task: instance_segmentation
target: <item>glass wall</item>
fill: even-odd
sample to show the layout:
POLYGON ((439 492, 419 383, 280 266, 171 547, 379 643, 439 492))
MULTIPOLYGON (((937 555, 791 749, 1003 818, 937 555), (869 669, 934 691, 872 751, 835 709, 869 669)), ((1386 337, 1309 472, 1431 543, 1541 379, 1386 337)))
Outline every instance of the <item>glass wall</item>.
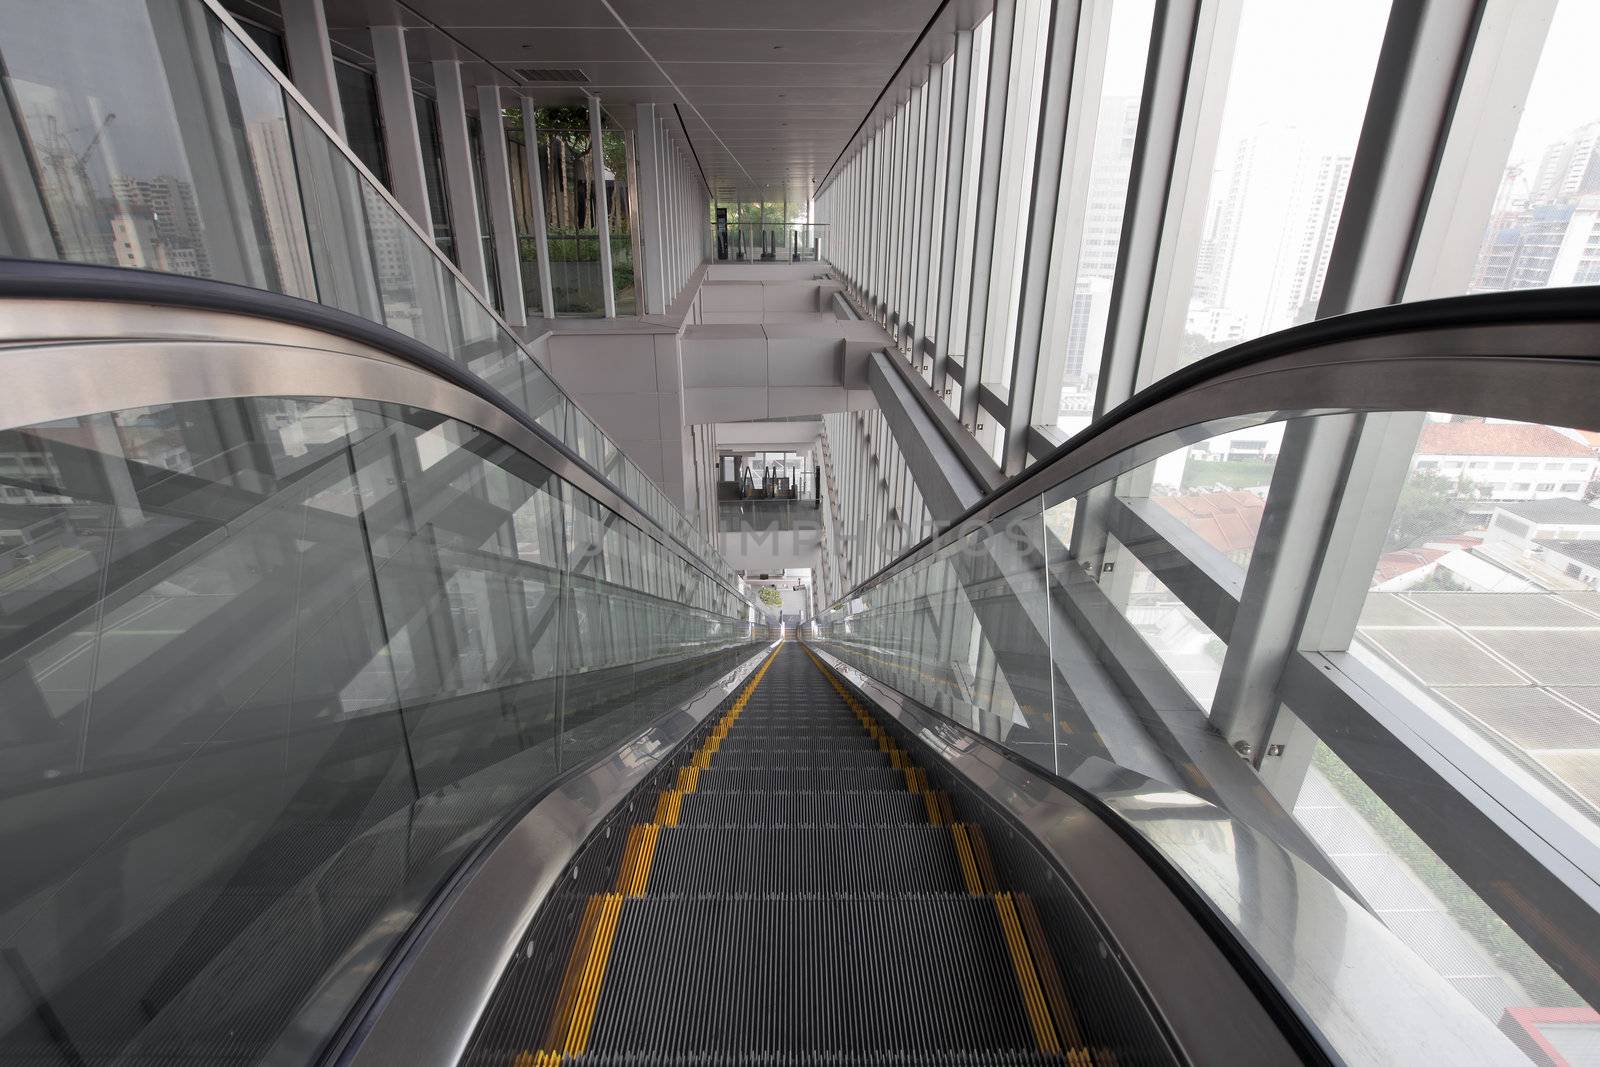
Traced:
MULTIPOLYGON (((164 271, 232 282, 315 300, 370 319, 420 340, 497 388, 511 402, 574 448, 592 426, 466 284, 449 270, 434 245, 449 246, 448 216, 435 153, 424 152, 437 241, 426 241, 283 90, 279 82, 207 8, 187 0, 156 0, 140 6, 96 2, 93 16, 65 22, 38 8, 0 9, 0 51, 6 93, 0 135, 11 148, 0 171, 0 254, 164 271)), ((673 503, 625 457, 615 481, 646 513, 693 547, 698 559, 731 585, 736 577, 673 503)), ((425 145, 436 143, 432 102, 417 98, 425 145)))
POLYGON ((426 411, 361 401, 307 397, 234 399, 126 409, 0 432, 0 759, 6 771, 0 810, 9 844, 0 887, 8 988, 33 991, 0 999, 0 1058, 48 1064, 131 1059, 256 1062, 294 1017, 320 1041, 365 982, 347 969, 392 945, 437 886, 484 835, 563 772, 618 744, 748 655, 753 632, 747 603, 659 540, 484 432, 426 411))
MULTIPOLYGON (((556 314, 600 314, 604 313, 589 118, 586 107, 544 107, 537 110, 537 129, 556 314)), ((629 190, 631 148, 623 131, 603 128, 605 198, 618 314, 638 314, 633 272, 632 205, 629 190)))

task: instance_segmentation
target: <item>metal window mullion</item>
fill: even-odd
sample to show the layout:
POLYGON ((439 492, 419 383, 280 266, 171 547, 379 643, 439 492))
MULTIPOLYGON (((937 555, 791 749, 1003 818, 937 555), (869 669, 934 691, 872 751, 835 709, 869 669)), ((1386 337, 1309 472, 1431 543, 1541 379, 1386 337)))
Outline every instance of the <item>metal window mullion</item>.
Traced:
POLYGON ((1028 427, 1031 423, 1039 355, 1045 343, 1045 305, 1051 278, 1051 260, 1055 247, 1056 226, 1063 192, 1071 189, 1063 179, 1065 157, 1068 147, 1069 116, 1081 120, 1072 128, 1082 129, 1082 86, 1074 93, 1073 76, 1078 30, 1079 3, 1075 0, 1051 0, 1047 20, 1041 101, 1018 302, 1017 322, 1007 403, 1002 468, 1007 475, 1018 473, 1026 463, 1028 427))
POLYGON ((885 283, 886 323, 893 335, 898 336, 898 330, 902 317, 900 303, 900 281, 903 262, 901 246, 905 208, 906 170, 906 159, 909 149, 909 102, 903 104, 896 110, 893 166, 891 171, 892 193, 892 211, 885 283))
POLYGON ((939 64, 940 93, 937 124, 928 165, 932 173, 929 197, 924 210, 927 221, 927 250, 923 272, 922 305, 919 311, 919 341, 915 356, 919 372, 926 367, 938 330, 938 323, 944 312, 937 302, 937 298, 944 246, 943 221, 943 206, 948 179, 946 150, 952 117, 951 76, 945 73, 945 61, 939 64))
POLYGON ((925 108, 922 151, 919 158, 921 183, 918 200, 917 227, 917 253, 913 269, 915 283, 911 318, 915 333, 911 340, 911 357, 914 364, 920 366, 923 348, 922 340, 928 333, 928 308, 929 274, 931 265, 930 244, 932 235, 933 203, 938 175, 939 141, 944 109, 944 83, 942 62, 930 63, 924 92, 925 108))
MULTIPOLYGON (((1069 103, 1067 144, 1063 154, 1063 172, 1052 261, 1055 283, 1047 288, 1043 322, 1047 343, 1042 347, 1037 372, 1030 426, 1055 427, 1059 414, 1067 350, 1065 341, 1074 313, 1076 287, 1092 186, 1091 182, 1104 88, 1111 21, 1111 7, 1099 4, 1080 5, 1079 25, 1073 74, 1073 98, 1069 103)), ((1026 433, 1031 443, 1035 433, 1026 433)))
POLYGON ((933 351, 932 385, 937 392, 946 389, 946 368, 948 364, 953 301, 963 183, 967 178, 964 163, 967 154, 969 127, 967 102, 970 98, 970 83, 973 30, 965 29, 956 33, 951 88, 951 123, 946 152, 946 180, 944 192, 942 245, 937 300, 940 311, 933 351))
POLYGON ((497 269, 499 275, 502 316, 509 325, 526 326, 527 316, 521 273, 520 247, 516 227, 510 179, 510 153, 500 106, 499 86, 483 85, 478 90, 480 137, 483 153, 483 175, 489 219, 489 229, 494 238, 497 269))
MULTIPOLYGON (((1386 413, 1372 416, 1342 415, 1291 420, 1287 425, 1219 681, 1212 722, 1231 742, 1248 747, 1258 767, 1281 702, 1278 687, 1319 584, 1325 591, 1359 581, 1364 593, 1378 560, 1375 550, 1365 570, 1351 569, 1347 561, 1332 573, 1320 566, 1326 552, 1340 553, 1334 537, 1350 535, 1358 515, 1391 514, 1409 463, 1411 448, 1391 449, 1392 459, 1363 444, 1388 437, 1390 428, 1414 441, 1421 415, 1386 413), (1366 471, 1351 470, 1350 461, 1364 457, 1372 462, 1366 471), (1338 522, 1342 510, 1352 521, 1338 522)), ((1456 0, 1420 0, 1393 8, 1388 21, 1318 310, 1319 317, 1395 302, 1402 295, 1437 159, 1443 152, 1460 72, 1466 65, 1477 20, 1475 7, 1456 0)), ((1370 547, 1381 550, 1381 536, 1370 547)))
MULTIPOLYGON (((1239 22, 1240 0, 1157 0, 1130 170, 1128 192, 1111 295, 1094 414, 1096 418, 1131 397, 1141 376, 1141 352, 1153 347, 1167 316, 1174 278, 1180 273, 1176 246, 1184 235, 1197 246, 1208 192, 1208 180, 1188 180, 1191 175, 1210 176, 1239 22)), ((1192 278, 1194 263, 1192 250, 1187 260, 1192 278)))
POLYGON ((536 118, 536 103, 532 97, 525 94, 520 97, 524 123, 526 170, 526 192, 530 200, 530 217, 533 230, 541 299, 541 315, 547 318, 555 318, 553 287, 548 244, 548 228, 544 203, 543 181, 536 118))
POLYGON ((922 228, 925 183, 929 173, 926 163, 929 118, 934 109, 930 107, 931 74, 917 92, 917 103, 912 131, 914 146, 908 170, 906 254, 904 268, 903 298, 905 306, 903 335, 910 345, 915 346, 913 331, 921 330, 918 305, 920 281, 919 267, 923 241, 922 228))
POLYGON ((985 266, 993 261, 1000 175, 1005 147, 1005 121, 1016 16, 1016 0, 996 0, 991 25, 991 37, 980 174, 978 180, 973 247, 973 268, 971 272, 960 421, 970 428, 977 423, 979 370, 982 362, 981 348, 986 333, 990 275, 985 266))
POLYGON ((428 197, 422 151, 404 26, 391 25, 370 27, 383 136, 391 190, 395 198, 432 241, 435 225, 428 197))
POLYGON ((448 195, 450 219, 458 268, 471 285, 492 304, 494 298, 487 285, 487 265, 483 250, 482 229, 471 158, 472 154, 460 62, 455 60, 435 60, 432 65, 437 101, 439 132, 448 195))

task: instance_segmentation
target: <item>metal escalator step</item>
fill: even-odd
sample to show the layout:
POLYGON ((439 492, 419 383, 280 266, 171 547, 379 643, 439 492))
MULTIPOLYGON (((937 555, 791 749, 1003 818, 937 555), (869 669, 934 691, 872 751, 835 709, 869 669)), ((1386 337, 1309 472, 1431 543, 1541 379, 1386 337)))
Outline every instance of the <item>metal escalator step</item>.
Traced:
POLYGON ((697 792, 737 791, 742 792, 766 789, 782 792, 811 790, 843 792, 866 791, 905 791, 907 779, 902 771, 889 767, 793 768, 775 767, 718 767, 714 756, 712 766, 698 776, 697 792))
POLYGON ((718 769, 733 769, 759 767, 785 767, 799 769, 817 767, 833 769, 856 768, 886 768, 890 766, 888 754, 875 747, 866 749, 814 748, 759 748, 733 749, 721 749, 712 756, 710 764, 718 769))
POLYGON ((661 829, 648 879, 648 896, 722 894, 888 894, 960 892, 964 883, 949 830, 939 825, 878 827, 759 827, 755 828, 673 827, 661 829))
POLYGON ((907 824, 918 825, 928 822, 927 806, 919 796, 906 792, 828 792, 808 791, 774 792, 762 790, 747 792, 698 792, 683 795, 678 820, 680 826, 718 825, 723 826, 830 826, 907 824))
POLYGON ((773 735, 746 734, 736 730, 722 741, 719 752, 781 750, 837 751, 846 752, 879 751, 878 743, 863 731, 852 737, 821 737, 791 734, 773 735))
POLYGON ((933 1050, 908 1053, 829 1054, 825 1058, 811 1053, 779 1053, 753 1060, 742 1054, 708 1053, 668 1054, 635 1051, 594 1053, 562 1058, 561 1067, 746 1067, 753 1062, 765 1067, 1045 1067, 1060 1067, 1062 1058, 1038 1052, 1017 1051, 965 1050, 956 1052, 933 1050))
POLYGON ((1040 1063, 992 898, 949 895, 893 898, 634 898, 625 902, 588 1049, 594 1063, 1040 1063), (989 1059, 960 1057, 981 1052, 989 1059))

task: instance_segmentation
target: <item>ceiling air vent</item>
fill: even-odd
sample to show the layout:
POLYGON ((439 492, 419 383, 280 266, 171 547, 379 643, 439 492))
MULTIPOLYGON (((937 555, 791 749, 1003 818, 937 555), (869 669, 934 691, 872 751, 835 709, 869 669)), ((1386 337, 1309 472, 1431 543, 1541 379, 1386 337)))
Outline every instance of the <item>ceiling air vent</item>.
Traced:
POLYGON ((589 79, 582 70, 573 68, 517 68, 515 73, 527 83, 556 83, 579 84, 587 83, 589 79))

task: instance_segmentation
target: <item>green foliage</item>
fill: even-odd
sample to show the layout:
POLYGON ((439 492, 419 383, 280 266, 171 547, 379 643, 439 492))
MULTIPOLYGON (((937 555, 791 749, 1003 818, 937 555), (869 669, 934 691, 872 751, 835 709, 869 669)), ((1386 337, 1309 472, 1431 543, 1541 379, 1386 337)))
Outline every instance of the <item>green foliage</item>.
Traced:
POLYGON ((1208 489, 1219 485, 1232 489, 1250 488, 1265 485, 1270 482, 1274 465, 1272 461, 1256 459, 1216 460, 1190 460, 1185 465, 1181 486, 1182 490, 1208 489))
POLYGON ((1463 487, 1431 470, 1414 470, 1409 475, 1401 491, 1385 542, 1385 551, 1391 551, 1415 547, 1435 538, 1461 533, 1462 528, 1461 513, 1456 501, 1463 487))
POLYGON ((772 607, 777 607, 781 605, 782 598, 779 590, 771 586, 761 586, 758 590, 758 599, 763 604, 772 607))

